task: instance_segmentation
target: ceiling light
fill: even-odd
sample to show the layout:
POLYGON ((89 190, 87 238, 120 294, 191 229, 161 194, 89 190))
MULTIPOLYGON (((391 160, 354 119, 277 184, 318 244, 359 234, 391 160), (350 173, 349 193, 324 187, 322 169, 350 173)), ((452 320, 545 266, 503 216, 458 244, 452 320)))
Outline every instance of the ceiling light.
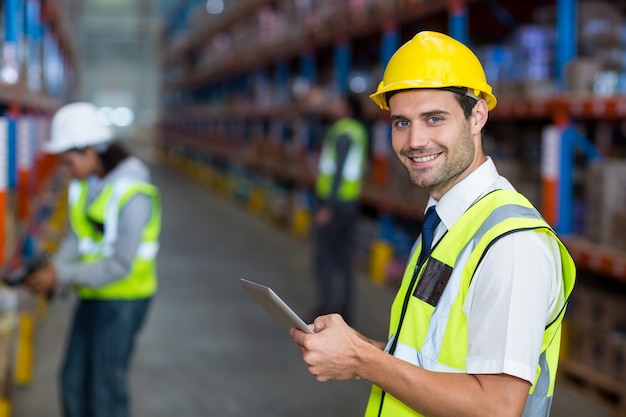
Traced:
POLYGON ((206 7, 207 12, 210 14, 219 14, 223 13, 224 9, 224 4, 223 0, 207 0, 206 7))

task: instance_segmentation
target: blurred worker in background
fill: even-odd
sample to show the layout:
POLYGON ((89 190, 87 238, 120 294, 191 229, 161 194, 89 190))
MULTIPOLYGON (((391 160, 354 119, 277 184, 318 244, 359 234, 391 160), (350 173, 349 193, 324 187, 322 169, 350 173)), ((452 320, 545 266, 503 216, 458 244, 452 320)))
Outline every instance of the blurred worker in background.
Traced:
POLYGON ((72 179, 69 186, 69 232, 49 266, 36 272, 28 278, 27 284, 34 292, 46 292, 60 284, 68 284, 76 289, 79 299, 74 318, 61 375, 62 406, 66 417, 125 417, 129 415, 128 371, 136 337, 144 321, 150 301, 157 288, 156 263, 161 216, 159 191, 151 184, 147 167, 113 140, 113 132, 100 122, 95 105, 83 102, 65 105, 54 116, 51 127, 51 139, 43 146, 46 152, 57 154, 62 167, 66 169, 72 179))
POLYGON ((352 312, 353 273, 352 260, 355 228, 359 213, 359 199, 367 151, 367 132, 361 120, 362 113, 359 98, 351 94, 337 98, 331 107, 333 112, 339 119, 332 124, 325 135, 322 146, 315 188, 317 207, 313 217, 315 238, 314 247, 314 271, 318 293, 317 304, 314 310, 315 316, 339 311, 348 321, 352 312), (336 296, 337 283, 341 288, 340 297, 336 296), (336 274, 340 275, 340 281, 336 282, 336 274))
POLYGON ((371 97, 380 107, 391 112, 392 146, 414 185, 429 190, 429 197, 421 238, 416 242, 391 311, 388 342, 373 341, 353 330, 336 314, 318 317, 313 324, 314 335, 291 329, 291 336, 298 345, 310 372, 320 381, 361 378, 372 382, 373 386, 365 415, 388 417, 417 416, 507 416, 548 417, 550 409, 558 361, 562 319, 576 276, 572 258, 549 226, 527 200, 504 178, 499 175, 492 160, 483 153, 482 132, 496 101, 479 60, 466 46, 446 35, 434 32, 420 32, 393 55, 376 92, 371 97))

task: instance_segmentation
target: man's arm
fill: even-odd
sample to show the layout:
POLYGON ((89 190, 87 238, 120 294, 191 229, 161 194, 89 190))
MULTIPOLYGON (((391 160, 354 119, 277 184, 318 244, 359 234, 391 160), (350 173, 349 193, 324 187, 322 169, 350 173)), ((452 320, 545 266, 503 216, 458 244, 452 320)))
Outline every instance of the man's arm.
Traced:
POLYGON ((29 276, 26 283, 33 291, 40 293, 49 291, 58 284, 76 284, 98 288, 108 284, 125 276, 129 273, 136 253, 141 242, 144 225, 149 221, 151 213, 151 198, 146 195, 140 194, 131 198, 121 212, 118 225, 118 238, 114 246, 114 252, 112 256, 95 262, 88 263, 82 262, 79 258, 76 235, 72 232, 67 235, 52 263, 29 276))
POLYGON ((78 257, 77 240, 77 236, 71 228, 69 228, 66 234, 59 245, 58 249, 54 255, 54 262, 67 262, 76 260, 78 257))
POLYGON ((291 336, 299 346, 308 369, 319 381, 340 380, 348 380, 357 377, 370 381, 420 413, 431 417, 521 416, 524 408, 530 386, 529 382, 506 374, 488 375, 478 375, 431 372, 394 357, 381 350, 381 342, 373 343, 348 326, 339 315, 329 315, 317 318, 313 323, 315 334, 306 334, 295 329, 291 329, 291 336))
POLYGON ((544 233, 529 231, 510 234, 498 240, 490 249, 477 270, 464 305, 471 341, 466 365, 471 374, 431 372, 396 358, 375 347, 365 338, 347 326, 339 316, 322 316, 313 323, 315 334, 305 335, 292 330, 292 338, 299 344, 304 360, 312 374, 320 381, 351 379, 357 376, 370 381, 420 413, 431 417, 463 416, 521 416, 528 396, 530 381, 534 377, 545 326, 560 312, 564 302, 558 245, 544 233))

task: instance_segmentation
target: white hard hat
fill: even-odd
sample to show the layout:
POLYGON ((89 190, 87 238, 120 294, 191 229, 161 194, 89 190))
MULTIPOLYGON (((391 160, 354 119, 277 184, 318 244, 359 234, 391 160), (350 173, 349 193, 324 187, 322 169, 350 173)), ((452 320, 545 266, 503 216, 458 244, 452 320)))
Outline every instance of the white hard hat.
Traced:
POLYGON ((83 148, 89 146, 106 143, 113 139, 113 132, 108 126, 104 125, 98 116, 97 107, 90 103, 84 102, 76 102, 64 106, 56 112, 52 120, 50 140, 43 145, 43 150, 48 153, 55 154, 61 153, 74 148, 83 148))

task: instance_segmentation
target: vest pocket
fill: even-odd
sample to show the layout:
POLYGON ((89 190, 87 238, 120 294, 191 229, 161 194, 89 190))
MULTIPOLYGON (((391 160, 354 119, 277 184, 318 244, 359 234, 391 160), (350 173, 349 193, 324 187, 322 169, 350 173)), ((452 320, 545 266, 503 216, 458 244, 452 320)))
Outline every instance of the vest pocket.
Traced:
POLYGON ((425 302, 434 307, 436 307, 447 285, 453 270, 453 268, 433 258, 429 258, 424 271, 417 284, 413 294, 417 298, 425 302))

